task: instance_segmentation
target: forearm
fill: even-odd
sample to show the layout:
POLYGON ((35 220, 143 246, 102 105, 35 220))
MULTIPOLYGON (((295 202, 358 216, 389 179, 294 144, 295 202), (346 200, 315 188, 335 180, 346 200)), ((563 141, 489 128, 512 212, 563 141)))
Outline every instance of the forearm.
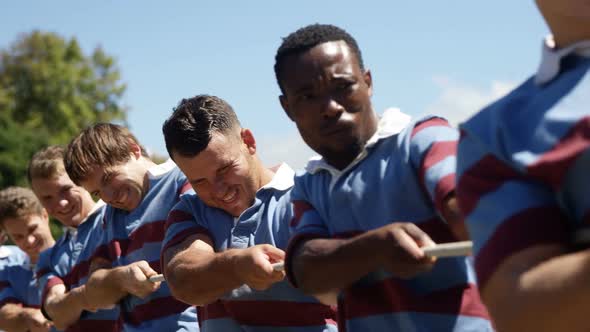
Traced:
POLYGON ((204 305, 213 302, 226 293, 244 284, 235 269, 236 251, 241 249, 234 249, 219 253, 203 251, 184 251, 177 254, 171 259, 166 266, 166 275, 167 281, 173 295, 184 302, 196 305, 204 305))
MULTIPOLYGON (((51 288, 50 293, 45 301, 44 306, 45 310, 54 323, 57 328, 61 330, 64 330, 78 320, 83 310, 89 310, 93 308, 86 307, 87 305, 84 296, 84 290, 85 286, 81 286, 72 289, 68 292, 61 291, 61 293, 55 292, 51 288)), ((60 286, 63 287, 63 285, 58 285, 53 288, 60 286)))
POLYGON ((24 310, 33 310, 28 308, 23 308, 21 305, 9 303, 4 305, 0 309, 0 329, 9 332, 24 332, 28 330, 28 328, 24 314, 24 310))
POLYGON ((305 292, 311 294, 320 294, 333 292, 347 287, 370 272, 380 267, 376 245, 380 240, 375 232, 368 232, 349 239, 313 239, 301 244, 294 254, 292 265, 295 278, 299 287, 305 292))
POLYGON ((489 281, 482 293, 482 297, 489 309, 499 331, 562 331, 566 326, 568 331, 587 331, 588 322, 586 309, 590 298, 590 249, 579 252, 558 256, 548 259, 521 273, 518 269, 518 263, 507 262, 489 281))
POLYGON ((114 305, 119 302, 119 300, 128 294, 123 285, 123 275, 122 271, 124 267, 116 267, 118 268, 106 269, 100 269, 93 272, 82 289, 80 290, 85 303, 84 307, 97 309, 110 308, 114 305))

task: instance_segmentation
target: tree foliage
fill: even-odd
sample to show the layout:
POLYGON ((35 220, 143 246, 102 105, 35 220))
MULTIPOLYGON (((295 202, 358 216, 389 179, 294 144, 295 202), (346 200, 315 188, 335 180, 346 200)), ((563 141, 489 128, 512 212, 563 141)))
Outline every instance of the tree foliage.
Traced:
POLYGON ((125 124, 127 109, 122 104, 122 98, 126 88, 125 84, 121 82, 120 73, 113 58, 98 47, 89 55, 85 55, 74 37, 67 40, 54 33, 34 31, 19 37, 9 48, 0 50, 0 172, 0 187, 25 184, 25 169, 29 159, 36 150, 51 144, 65 144, 82 129, 95 122, 117 122, 125 124))

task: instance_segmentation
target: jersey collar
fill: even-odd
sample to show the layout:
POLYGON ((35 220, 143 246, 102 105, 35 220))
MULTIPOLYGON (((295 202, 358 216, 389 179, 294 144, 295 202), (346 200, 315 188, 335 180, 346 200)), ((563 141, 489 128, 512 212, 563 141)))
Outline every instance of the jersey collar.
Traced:
POLYGON ((286 190, 292 187, 294 183, 294 172, 286 163, 282 163, 277 170, 274 175, 270 182, 260 188, 260 190, 267 189, 273 189, 281 191, 286 190))
POLYGON ((559 74, 561 59, 569 55, 574 54, 585 57, 590 57, 590 40, 587 40, 576 43, 563 48, 555 48, 555 42, 551 34, 544 39, 542 51, 542 59, 535 77, 535 84, 542 85, 549 82, 559 74))
POLYGON ((334 177, 345 172, 364 159, 368 154, 368 150, 381 140, 399 133, 407 126, 411 119, 410 116, 402 112, 397 108, 390 108, 385 110, 379 121, 377 130, 369 140, 365 144, 360 154, 346 168, 341 171, 328 164, 321 156, 312 157, 308 162, 305 169, 309 173, 314 174, 322 170, 328 170, 334 177))

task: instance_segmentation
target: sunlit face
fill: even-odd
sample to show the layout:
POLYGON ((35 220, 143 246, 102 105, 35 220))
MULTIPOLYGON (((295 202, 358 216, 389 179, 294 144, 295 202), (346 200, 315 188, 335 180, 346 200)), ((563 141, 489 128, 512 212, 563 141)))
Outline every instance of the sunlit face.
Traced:
POLYGON ((149 184, 146 179, 147 173, 147 169, 144 164, 139 161, 139 156, 131 153, 129 161, 110 167, 96 167, 90 172, 85 180, 81 181, 81 185, 94 196, 98 197, 108 204, 116 208, 128 211, 131 211, 138 207, 148 189, 149 184))
POLYGON ((47 212, 44 209, 42 215, 31 215, 24 218, 7 218, 3 220, 3 226, 6 233, 15 244, 28 255, 35 260, 42 251, 51 247, 54 243, 54 241, 50 231, 47 212))
POLYGON ((202 201, 209 206, 215 207, 223 210, 229 214, 236 217, 253 204, 256 192, 260 187, 260 182, 255 168, 254 155, 256 150, 254 139, 250 131, 242 128, 241 133, 229 134, 229 137, 219 133, 214 133, 206 149, 194 157, 185 157, 173 152, 173 159, 186 176, 202 201))
POLYGON ((49 214, 60 221, 64 226, 76 227, 83 221, 93 208, 94 202, 88 192, 82 187, 75 185, 66 173, 64 172, 48 179, 37 177, 32 179, 31 186, 33 191, 49 214))
POLYGON ((344 41, 334 41, 320 44, 301 54, 291 56, 285 60, 285 69, 282 80, 284 95, 280 97, 281 103, 288 116, 295 122, 302 137, 307 144, 334 166, 341 169, 347 166, 360 152, 366 142, 376 130, 377 118, 372 109, 370 98, 372 94, 371 72, 361 70, 357 57, 344 41))

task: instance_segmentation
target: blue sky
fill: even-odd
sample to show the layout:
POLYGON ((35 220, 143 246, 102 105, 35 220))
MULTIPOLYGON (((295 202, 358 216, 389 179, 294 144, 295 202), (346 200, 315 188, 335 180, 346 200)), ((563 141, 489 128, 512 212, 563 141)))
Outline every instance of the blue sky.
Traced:
POLYGON ((35 1, 21 0, 4 5, 0 13, 0 47, 7 47, 21 33, 37 29, 56 32, 65 37, 76 37, 87 54, 98 44, 116 58, 124 81, 129 86, 123 102, 131 109, 128 118, 131 129, 150 150, 166 155, 160 126, 180 99, 202 93, 218 95, 232 104, 243 124, 254 132, 262 160, 269 165, 284 161, 300 169, 312 152, 305 148, 294 126, 284 114, 278 101, 279 92, 273 72, 274 55, 283 37, 302 26, 315 22, 335 24, 347 30, 357 39, 362 51, 366 67, 372 70, 374 86, 373 106, 379 113, 387 107, 397 107, 414 116, 426 113, 442 114, 456 123, 506 92, 533 72, 538 64, 542 37, 547 34, 547 29, 532 0, 522 1, 507 0, 489 1, 458 0, 452 1, 338 1, 334 0, 264 1, 94 1, 35 1))

